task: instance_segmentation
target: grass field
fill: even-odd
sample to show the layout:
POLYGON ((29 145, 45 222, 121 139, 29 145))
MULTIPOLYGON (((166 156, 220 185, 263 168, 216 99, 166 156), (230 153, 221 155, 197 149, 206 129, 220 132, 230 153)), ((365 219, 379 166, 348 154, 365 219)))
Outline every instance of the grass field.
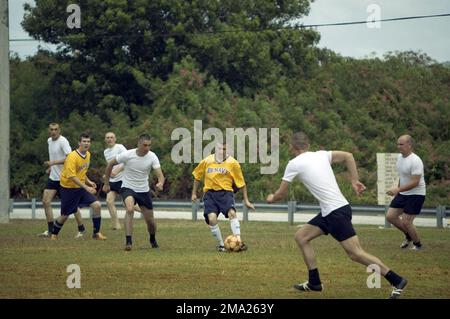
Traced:
MULTIPOLYGON (((110 220, 103 220, 103 233, 108 236, 108 241, 101 242, 90 239, 73 240, 76 230, 75 222, 70 219, 63 229, 58 242, 37 238, 36 234, 42 231, 46 221, 14 220, 8 224, 0 224, 0 298, 235 298, 386 298, 391 290, 387 281, 382 278, 380 289, 369 289, 366 285, 368 274, 364 266, 351 262, 337 243, 329 235, 316 239, 313 244, 318 257, 318 264, 325 290, 321 293, 303 294, 292 289, 293 284, 307 279, 307 272, 300 253, 293 239, 297 227, 275 222, 251 222, 241 223, 243 237, 250 249, 242 253, 219 253, 215 251, 215 241, 203 221, 194 222, 186 220, 158 220, 158 233, 159 249, 150 249, 143 220, 135 220, 134 251, 124 252, 124 231, 110 231, 110 220), (67 289, 66 281, 69 274, 65 270, 69 264, 78 264, 81 269, 81 289, 67 289)), ((364 249, 380 258, 395 271, 407 277, 410 282, 401 298, 450 298, 450 229, 419 228, 425 250, 418 252, 400 250, 401 234, 393 229, 380 229, 376 226, 360 226, 356 227, 364 249)), ((220 221, 223 237, 230 234, 229 221, 220 221)), ((86 220, 89 232, 92 224, 86 220)))

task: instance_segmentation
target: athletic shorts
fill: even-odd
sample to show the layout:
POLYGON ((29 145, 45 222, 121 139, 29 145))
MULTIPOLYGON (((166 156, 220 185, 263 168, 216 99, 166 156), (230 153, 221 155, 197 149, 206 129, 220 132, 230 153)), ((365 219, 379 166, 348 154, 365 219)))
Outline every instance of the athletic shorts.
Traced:
POLYGON ((66 188, 61 186, 60 190, 61 200, 61 215, 69 215, 77 212, 78 208, 90 206, 94 202, 98 199, 92 194, 82 188, 66 188))
POLYGON ((60 181, 55 181, 49 178, 47 181, 47 183, 45 189, 60 191, 60 181))
POLYGON ((331 234, 337 241, 341 242, 356 235, 356 233, 354 229, 351 221, 352 217, 352 211, 350 205, 346 205, 333 211, 325 217, 322 216, 321 212, 308 222, 308 224, 319 227, 326 235, 331 234))
POLYGON ((235 207, 234 194, 232 191, 220 190, 218 191, 210 190, 205 193, 203 198, 204 202, 204 214, 205 222, 209 224, 208 214, 214 213, 218 216, 221 212, 228 219, 228 213, 231 208, 236 211, 235 207))
POLYGON ((124 202, 125 204, 125 199, 130 196, 134 198, 135 204, 137 203, 140 207, 143 206, 149 209, 153 209, 153 207, 151 195, 149 191, 147 192, 136 192, 131 189, 122 187, 120 191, 120 195, 121 195, 124 202))
POLYGON ((399 193, 393 198, 393 199, 390 205, 390 207, 395 208, 402 208, 405 214, 414 215, 419 215, 425 200, 425 196, 423 195, 403 195, 399 193))
POLYGON ((110 187, 110 191, 113 191, 117 193, 120 193, 122 184, 122 181, 119 181, 115 182, 111 182, 109 183, 110 187))

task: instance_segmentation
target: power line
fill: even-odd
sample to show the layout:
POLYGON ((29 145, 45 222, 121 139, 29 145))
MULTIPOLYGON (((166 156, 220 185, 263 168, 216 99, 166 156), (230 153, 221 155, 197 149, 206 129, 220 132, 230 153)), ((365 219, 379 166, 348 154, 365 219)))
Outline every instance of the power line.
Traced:
MULTIPOLYGON (((217 31, 206 31, 198 32, 198 34, 207 33, 219 33, 242 32, 259 32, 269 30, 294 30, 298 28, 304 29, 305 28, 323 27, 334 26, 338 26, 351 25, 372 23, 381 22, 386 22, 406 20, 412 20, 417 19, 430 18, 443 17, 450 16, 450 13, 443 13, 445 14, 426 15, 403 17, 393 18, 374 20, 356 21, 335 23, 313 24, 305 25, 301 25, 293 27, 289 27, 274 29, 261 29, 253 30, 237 29, 217 31)), ((10 39, 9 42, 24 42, 31 41, 40 42, 43 40, 38 40, 30 38, 25 38, 21 39, 19 38, 17 39, 10 39)), ((109 37, 121 37, 125 35, 103 35, 109 37)), ((76 33, 75 35, 71 35, 60 38, 65 38, 76 37, 76 33)), ((140 35, 134 35, 137 36, 142 36, 140 35)), ((130 34, 126 36, 131 36, 130 34)))
POLYGON ((426 18, 442 17, 446 16, 450 16, 450 13, 444 13, 446 14, 427 15, 415 16, 405 17, 393 18, 376 20, 356 21, 351 22, 333 23, 320 24, 308 25, 300 26, 303 27, 317 27, 332 26, 349 25, 362 24, 380 22, 398 21, 403 20, 421 19, 426 18))

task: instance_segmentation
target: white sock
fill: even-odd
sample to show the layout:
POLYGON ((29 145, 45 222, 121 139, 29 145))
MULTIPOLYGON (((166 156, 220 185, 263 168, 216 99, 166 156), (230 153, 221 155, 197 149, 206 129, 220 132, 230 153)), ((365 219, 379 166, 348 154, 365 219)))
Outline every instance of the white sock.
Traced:
POLYGON ((233 235, 235 235, 240 240, 241 240, 240 235, 240 223, 238 218, 236 217, 237 218, 230 219, 230 224, 233 235))
POLYGON ((219 243, 219 245, 224 246, 224 244, 221 233, 220 229, 218 224, 217 224, 213 226, 209 226, 212 234, 217 240, 219 243))

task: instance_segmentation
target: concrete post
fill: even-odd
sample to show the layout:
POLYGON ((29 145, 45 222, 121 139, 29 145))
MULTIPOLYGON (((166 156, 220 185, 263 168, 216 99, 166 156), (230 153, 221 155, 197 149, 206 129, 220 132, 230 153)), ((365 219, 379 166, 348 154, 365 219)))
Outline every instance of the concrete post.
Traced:
POLYGON ((249 220, 248 218, 248 214, 249 210, 247 206, 246 207, 244 200, 243 202, 243 221, 247 222, 249 220))
POLYGON ((294 215, 296 211, 296 201, 288 201, 288 221, 290 225, 293 225, 294 221, 294 215))
POLYGON ((199 208, 200 204, 198 201, 194 201, 193 203, 192 201, 192 221, 197 221, 197 212, 199 208))
POLYGON ((9 145, 10 123, 10 102, 9 59, 9 32, 8 9, 8 0, 0 0, 0 223, 9 223, 9 207, 10 203, 9 199, 10 189, 10 179, 9 163, 10 151, 9 145))

